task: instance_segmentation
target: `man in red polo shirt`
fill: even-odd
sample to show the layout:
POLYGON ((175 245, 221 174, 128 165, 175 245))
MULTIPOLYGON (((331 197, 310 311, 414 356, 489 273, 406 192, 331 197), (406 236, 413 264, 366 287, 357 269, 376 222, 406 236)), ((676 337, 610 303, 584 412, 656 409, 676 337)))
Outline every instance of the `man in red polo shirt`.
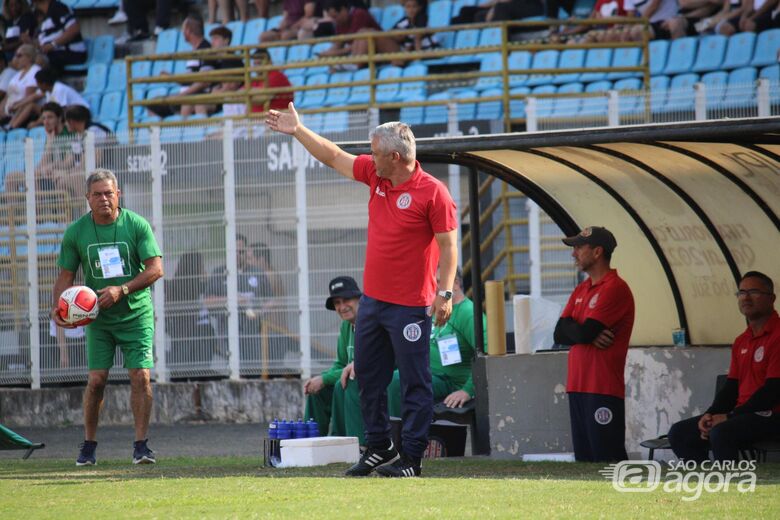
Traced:
POLYGON ((625 447, 625 395, 624 372, 628 346, 634 322, 634 302, 630 288, 610 266, 611 256, 617 245, 614 235, 604 227, 586 227, 578 235, 563 239, 563 243, 574 248, 572 255, 578 268, 589 276, 573 292, 556 326, 554 337, 556 343, 569 345, 567 390, 569 399, 572 439, 576 461, 616 461, 628 459, 625 447))
POLYGON ((766 275, 757 271, 751 271, 744 274, 736 294, 740 311, 748 320, 748 327, 733 343, 729 370, 726 383, 716 395, 713 403, 704 414, 677 422, 671 427, 668 436, 673 451, 681 459, 700 461, 706 460, 711 449, 715 460, 738 460, 739 449, 755 442, 780 435, 780 318, 774 308, 775 297, 773 281, 766 275))
POLYGON ((421 456, 427 445, 427 435, 433 412, 433 398, 428 345, 431 329, 431 314, 437 325, 445 325, 452 311, 452 292, 457 261, 457 217, 455 205, 445 185, 422 170, 416 159, 415 137, 407 124, 393 121, 379 126, 370 134, 372 155, 353 156, 302 125, 292 103, 286 113, 270 110, 266 122, 270 129, 294 136, 315 158, 346 177, 368 185, 370 190, 368 236, 364 274, 364 293, 360 300, 355 333, 355 352, 354 367, 359 386, 367 449, 356 464, 346 472, 346 476, 367 476, 375 469, 384 476, 403 477, 419 476, 421 472, 421 456), (397 365, 400 374, 403 408, 403 453, 399 455, 392 443, 387 401, 387 389, 397 365), (437 264, 440 272, 440 285, 435 284, 437 264))

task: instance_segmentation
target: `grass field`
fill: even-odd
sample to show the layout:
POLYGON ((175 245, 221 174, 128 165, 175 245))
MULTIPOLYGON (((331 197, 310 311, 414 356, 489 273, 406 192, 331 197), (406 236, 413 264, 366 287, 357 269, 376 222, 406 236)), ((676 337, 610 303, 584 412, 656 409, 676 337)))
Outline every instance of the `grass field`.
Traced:
POLYGON ((483 459, 441 459, 424 464, 424 478, 398 480, 375 477, 360 479, 341 478, 345 465, 306 469, 270 469, 260 467, 260 460, 253 458, 179 458, 163 460, 155 466, 133 466, 127 461, 101 461, 97 467, 76 468, 71 460, 4 460, 0 469, 0 517, 4 520, 42 518, 239 518, 249 517, 294 519, 305 518, 384 518, 405 519, 583 517, 670 518, 780 518, 780 464, 763 464, 758 467, 756 492, 741 493, 732 488, 729 492, 705 493, 698 500, 686 502, 679 493, 668 493, 659 489, 650 493, 619 493, 597 472, 604 467, 599 464, 537 463, 506 462, 483 459))

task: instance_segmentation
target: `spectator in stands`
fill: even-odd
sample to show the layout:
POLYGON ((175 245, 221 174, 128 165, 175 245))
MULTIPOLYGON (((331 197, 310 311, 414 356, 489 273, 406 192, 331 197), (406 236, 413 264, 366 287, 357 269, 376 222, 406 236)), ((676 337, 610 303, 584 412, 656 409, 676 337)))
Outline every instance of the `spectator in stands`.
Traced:
MULTIPOLYGON (((252 112, 257 113, 266 111, 265 105, 268 103, 270 109, 281 110, 287 109, 289 103, 293 101, 293 91, 270 94, 262 94, 252 96, 253 100, 252 112)), ((253 90, 266 88, 266 76, 267 78, 267 88, 273 88, 292 87, 292 85, 283 71, 277 70, 268 70, 267 73, 258 73, 258 77, 252 83, 253 90)), ((273 64, 272 59, 267 49, 260 48, 253 52, 253 66, 258 67, 265 66, 273 64)))
MULTIPOLYGON (((193 15, 189 15, 184 21, 182 25, 182 34, 184 38, 191 46, 193 50, 199 50, 211 48, 210 42, 204 38, 204 28, 203 21, 200 17, 193 15)), ((182 86, 180 91, 180 95, 188 95, 200 93, 207 93, 210 88, 210 82, 200 81, 182 86)), ((191 59, 187 61, 187 72, 192 74, 205 71, 212 70, 214 67, 212 63, 199 59, 191 59)), ((186 118, 194 113, 207 115, 208 105, 202 104, 196 105, 182 105, 181 110, 181 115, 186 118)))
POLYGON ((12 63, 17 72, 10 80, 6 96, 0 104, 0 123, 10 122, 11 129, 23 126, 26 122, 15 116, 19 109, 26 103, 28 98, 36 93, 37 87, 35 76, 40 68, 35 62, 37 52, 33 44, 23 44, 17 49, 12 63))
POLYGON ((106 22, 110 25, 121 25, 127 23, 128 19, 126 12, 125 6, 126 0, 121 0, 117 9, 113 16, 106 22))
POLYGON ((359 391, 354 370, 355 326, 360 298, 362 294, 355 280, 348 276, 338 276, 329 283, 329 295, 325 305, 328 310, 335 310, 342 320, 337 345, 337 357, 330 369, 304 382, 304 392, 306 396, 305 420, 313 419, 318 423, 320 435, 349 436, 357 437, 361 446, 365 446, 365 430, 361 414, 359 391))
POLYGON ((37 26, 37 21, 27 1, 25 0, 6 0, 3 5, 2 10, 2 17, 4 20, 5 31, 2 46, 2 52, 7 60, 12 60, 16 50, 22 44, 34 42, 34 33, 37 26))
MULTIPOLYGON (((428 22, 427 9, 427 0, 405 0, 403 4, 405 16, 393 26, 393 30, 403 30, 427 27, 428 22)), ((437 42, 433 36, 429 34, 416 34, 410 35, 399 36, 395 38, 402 50, 409 52, 414 51, 422 51, 432 49, 438 46, 437 42)))
POLYGON ((744 11, 748 9, 747 3, 740 0, 723 0, 720 11, 710 17, 705 18, 694 24, 694 31, 699 34, 713 33, 729 36, 737 32, 740 19, 744 11))
POLYGON ((9 66, 5 53, 0 52, 0 103, 5 98, 11 79, 16 75, 17 71, 13 68, 9 66))
POLYGON ((61 72, 68 65, 84 64, 87 59, 87 47, 81 33, 79 23, 70 7, 57 0, 33 0, 36 9, 43 17, 38 34, 38 43, 39 49, 47 58, 51 67, 61 72))
MULTIPOLYGON (((231 46, 232 32, 226 26, 219 26, 212 29, 209 34, 213 48, 224 48, 231 46)), ((213 85, 211 89, 211 93, 223 93, 232 92, 240 89, 242 85, 242 81, 224 81, 220 83, 213 85)), ((243 68, 243 62, 237 57, 233 58, 222 58, 212 63, 215 69, 224 69, 243 68)), ((227 103, 223 105, 223 113, 226 115, 240 115, 245 113, 245 105, 240 103, 227 103)))
POLYGON ((36 73, 35 78, 38 88, 36 92, 27 98, 29 101, 20 107, 14 119, 25 120, 31 121, 27 128, 32 128, 41 124, 39 117, 41 112, 41 103, 50 102, 55 102, 62 107, 74 105, 89 106, 82 96, 74 89, 70 86, 57 80, 53 69, 41 69, 36 73))
POLYGON ((275 41, 295 39, 301 29, 310 28, 314 25, 316 19, 322 16, 322 10, 317 1, 309 0, 283 0, 283 17, 278 27, 264 32, 260 35, 260 42, 266 43, 275 41))
MULTIPOLYGON (((457 16, 452 19, 451 24, 457 24, 478 23, 509 20, 516 20, 536 16, 540 16, 544 14, 544 6, 541 0, 490 0, 477 6, 463 6, 457 16)), ((556 14, 555 18, 557 18, 557 8, 555 9, 556 14)))
MULTIPOLYGON (((67 129, 72 135, 69 143, 70 147, 54 180, 55 188, 62 190, 66 190, 74 197, 79 196, 84 190, 85 167, 84 158, 84 141, 87 130, 94 134, 96 144, 106 143, 114 137, 110 129, 103 125, 92 120, 90 109, 81 105, 75 105, 66 108, 65 117, 67 129)), ((103 166, 103 154, 101 149, 95 148, 95 159, 96 165, 103 166)))
MULTIPOLYGON (((643 17, 649 19, 650 25, 650 39, 675 39, 685 36, 687 23, 683 17, 678 15, 677 0, 624 0, 624 6, 628 16, 637 17, 643 17)), ((623 27, 623 39, 630 41, 641 41, 643 37, 644 26, 640 24, 623 27)))
MULTIPOLYGON (((463 281, 461 268, 457 268, 452 293, 453 311, 447 323, 433 328, 429 343, 434 402, 442 402, 449 408, 460 408, 475 396, 472 378, 472 363, 476 348, 473 302, 463 293, 463 281)), ((391 416, 401 417, 403 404, 401 400, 400 377, 398 370, 393 373, 393 379, 388 388, 388 409, 391 416)), ((485 317, 483 313, 483 344, 486 349, 487 342, 485 317)), ((437 272, 437 285, 439 276, 437 272)))
MULTIPOLYGON (((326 0, 323 7, 324 13, 333 21, 337 35, 355 34, 365 32, 381 31, 381 28, 367 9, 360 7, 352 7, 348 0, 326 0)), ((321 53, 320 56, 365 56, 368 52, 368 40, 364 38, 357 38, 351 41, 336 42, 327 50, 321 53)), ((379 37, 374 40, 376 53, 398 52, 400 48, 399 43, 391 37, 379 37)), ((354 70, 366 64, 351 64, 338 67, 344 70, 354 70)))
POLYGON ((739 20, 739 31, 760 32, 770 28, 776 28, 780 27, 780 10, 777 9, 779 4, 778 0, 744 0, 746 5, 750 2, 751 6, 744 9, 739 20))
POLYGON ((748 324, 746 329, 733 343, 727 381, 704 414, 677 422, 670 429, 668 438, 674 452, 680 459, 700 461, 707 460, 710 449, 715 460, 739 460, 739 450, 759 441, 780 436, 780 319, 774 305, 776 299, 773 281, 765 274, 751 270, 743 275, 736 294, 740 312, 746 317, 748 324))
POLYGON ((148 39, 150 35, 147 17, 147 13, 152 9, 153 3, 155 6, 155 27, 153 33, 155 36, 159 35, 162 31, 170 27, 172 0, 132 0, 123 3, 127 17, 128 31, 128 41, 140 41, 148 39))
MULTIPOLYGON (((560 31, 558 35, 571 43, 577 43, 581 42, 592 43, 619 41, 622 39, 623 31, 611 25, 596 26, 586 25, 576 25, 567 27, 560 31)), ((619 17, 626 16, 623 0, 598 0, 593 9, 587 18, 592 19, 619 17)))
MULTIPOLYGON (((222 14, 222 23, 225 24, 233 20, 234 3, 238 11, 240 21, 247 22, 250 18, 247 0, 208 0, 208 23, 212 24, 216 22, 216 17, 217 5, 218 3, 222 14)), ((254 4, 256 8, 258 17, 268 18, 269 0, 254 0, 254 4)))

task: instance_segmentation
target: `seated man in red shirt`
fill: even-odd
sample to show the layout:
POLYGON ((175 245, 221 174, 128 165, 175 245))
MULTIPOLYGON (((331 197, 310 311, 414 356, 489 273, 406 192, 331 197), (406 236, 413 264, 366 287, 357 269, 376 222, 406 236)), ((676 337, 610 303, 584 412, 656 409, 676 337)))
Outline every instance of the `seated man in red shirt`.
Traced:
MULTIPOLYGON (((336 35, 355 34, 361 32, 381 31, 382 29, 367 9, 359 7, 351 7, 349 0, 326 0, 323 5, 323 11, 334 23, 336 35)), ((335 42, 331 48, 321 53, 320 56, 358 56, 368 54, 368 39, 358 38, 351 41, 335 42)), ((388 37, 375 38, 375 48, 377 53, 399 52, 401 46, 395 39, 388 37)), ((358 64, 353 67, 344 68, 358 68, 358 64)))
POLYGON ((670 429, 668 438, 674 452, 680 459, 700 461, 707 460, 710 449, 715 460, 738 460, 739 450, 755 442, 780 435, 780 318, 774 308, 775 297, 773 281, 766 275, 757 271, 749 271, 742 276, 737 293, 738 308, 748 321, 748 327, 733 343, 727 381, 704 414, 677 422, 670 429))

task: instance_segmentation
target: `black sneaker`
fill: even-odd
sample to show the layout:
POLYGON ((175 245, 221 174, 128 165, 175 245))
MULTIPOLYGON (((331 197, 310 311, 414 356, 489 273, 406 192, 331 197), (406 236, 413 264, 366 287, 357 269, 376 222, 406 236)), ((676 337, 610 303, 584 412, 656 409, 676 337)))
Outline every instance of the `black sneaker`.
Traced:
POLYGON ((360 477, 367 476, 374 470, 382 466, 393 463, 399 459, 399 453, 391 442, 389 449, 377 449, 369 447, 363 453, 359 461, 345 472, 346 476, 360 477))
POLYGON ((395 477, 399 478, 414 477, 419 477, 421 474, 421 463, 419 459, 415 459, 403 453, 396 462, 389 464, 377 469, 377 473, 385 477, 395 477))
POLYGON ((79 445, 80 451, 76 463, 77 466, 96 465, 96 457, 95 455, 97 443, 96 441, 85 441, 79 445))
POLYGON ((134 443, 133 464, 155 464, 156 461, 153 450, 149 449, 147 445, 148 439, 145 439, 141 441, 135 441, 134 443))

